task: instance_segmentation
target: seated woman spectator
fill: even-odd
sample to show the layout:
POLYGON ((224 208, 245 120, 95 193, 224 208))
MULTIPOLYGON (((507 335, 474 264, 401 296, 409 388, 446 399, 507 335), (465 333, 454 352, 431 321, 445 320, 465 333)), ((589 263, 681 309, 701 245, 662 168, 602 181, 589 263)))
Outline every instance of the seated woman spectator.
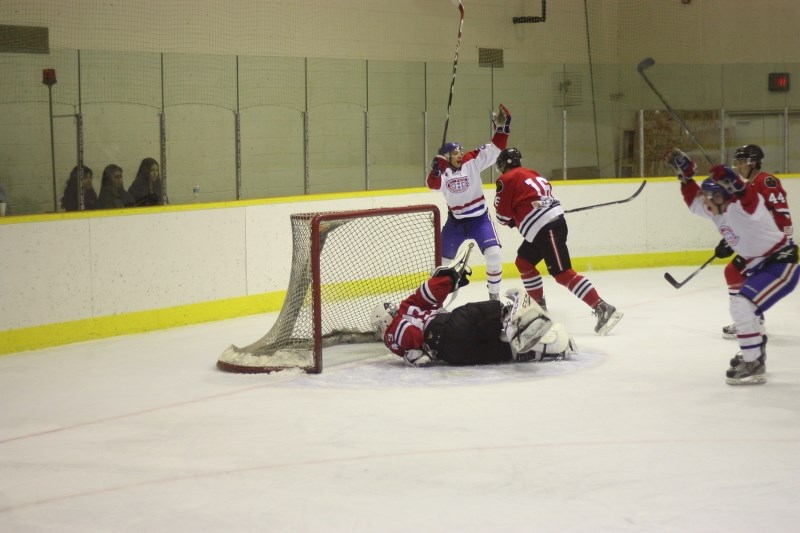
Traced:
POLYGON ((123 172, 122 168, 115 164, 111 164, 104 168, 103 172, 100 191, 95 209, 112 209, 130 207, 135 205, 133 198, 125 189, 123 183, 123 172))
MULTIPOLYGON (((72 169, 66 184, 63 195, 61 199, 61 207, 66 211, 78 211, 80 208, 78 194, 78 165, 72 169)), ((84 210, 93 210, 97 201, 97 194, 93 186, 93 172, 91 168, 83 165, 83 173, 80 185, 81 192, 83 196, 83 202, 84 210)))
POLYGON ((160 170, 159 163, 151 158, 144 158, 141 162, 136 176, 128 191, 134 199, 136 206, 142 206, 163 205, 162 184, 160 177, 160 170))

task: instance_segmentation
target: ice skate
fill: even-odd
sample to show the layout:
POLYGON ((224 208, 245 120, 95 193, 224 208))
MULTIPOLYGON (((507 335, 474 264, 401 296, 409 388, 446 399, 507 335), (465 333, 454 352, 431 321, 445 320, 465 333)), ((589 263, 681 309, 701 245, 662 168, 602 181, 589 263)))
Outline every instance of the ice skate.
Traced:
POLYGON ((607 335, 619 321, 623 317, 623 313, 616 310, 616 308, 603 300, 600 300, 594 308, 593 313, 597 318, 597 323, 594 330, 599 335, 607 335))
POLYGON ((722 337, 725 339, 735 339, 737 331, 735 323, 722 327, 722 337))
POLYGON ((755 361, 749 362, 743 360, 741 352, 736 354, 730 361, 730 367, 726 372, 726 383, 730 385, 739 385, 762 384, 766 382, 766 378, 764 375, 766 368, 765 364, 766 358, 766 348, 767 338, 764 337, 760 350, 760 355, 755 361))
MULTIPOLYGON (((730 369, 733 369, 737 366, 743 362, 742 353, 738 352, 734 357, 730 359, 729 363, 730 365, 730 369)), ((761 348, 761 354, 757 359, 763 364, 765 364, 766 358, 766 351, 767 337, 763 335, 763 342, 761 348)))
POLYGON ((726 371, 726 383, 730 385, 742 385, 761 384, 766 383, 766 379, 764 375, 765 371, 765 365, 760 359, 750 362, 741 360, 737 366, 726 371))

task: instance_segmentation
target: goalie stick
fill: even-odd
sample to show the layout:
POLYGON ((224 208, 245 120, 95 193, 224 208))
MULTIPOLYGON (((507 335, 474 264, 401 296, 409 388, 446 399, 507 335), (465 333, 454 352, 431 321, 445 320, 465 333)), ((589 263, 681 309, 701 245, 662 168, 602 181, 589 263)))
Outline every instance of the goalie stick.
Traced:
POLYGON ((443 146, 446 142, 450 118, 451 106, 453 98, 454 88, 456 77, 458 60, 464 21, 464 8, 461 0, 450 0, 455 4, 457 4, 460 14, 460 21, 454 58, 452 76, 449 93, 446 118, 444 128, 443 137, 441 145, 443 146))
POLYGON ((675 289, 679 289, 687 283, 707 266, 716 258, 716 254, 714 254, 703 264, 683 281, 679 282, 671 275, 665 272, 664 277, 675 289))
POLYGON ((638 189, 629 197, 625 199, 621 200, 586 206, 567 210, 564 211, 564 213, 572 213, 596 208, 605 206, 625 203, 630 201, 637 197, 641 192, 644 188, 647 182, 645 179, 640 185, 638 189))
POLYGON ((715 165, 714 161, 709 155, 699 141, 684 122, 670 105, 648 77, 644 71, 655 64, 655 60, 649 57, 642 60, 637 66, 637 70, 639 74, 671 114, 679 123, 685 132, 697 146, 706 158, 710 165, 715 165))

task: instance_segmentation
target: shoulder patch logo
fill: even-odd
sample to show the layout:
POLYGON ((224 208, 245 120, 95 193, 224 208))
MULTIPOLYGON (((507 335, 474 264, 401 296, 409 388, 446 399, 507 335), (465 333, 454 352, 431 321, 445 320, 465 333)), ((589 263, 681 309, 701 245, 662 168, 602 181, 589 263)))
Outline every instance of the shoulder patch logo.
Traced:
POLYGON ((772 188, 776 188, 778 184, 778 183, 777 179, 773 176, 768 176, 765 180, 765 185, 768 187, 772 188))
POLYGON ((496 193, 501 193, 503 189, 503 183, 501 179, 498 179, 496 182, 496 193))

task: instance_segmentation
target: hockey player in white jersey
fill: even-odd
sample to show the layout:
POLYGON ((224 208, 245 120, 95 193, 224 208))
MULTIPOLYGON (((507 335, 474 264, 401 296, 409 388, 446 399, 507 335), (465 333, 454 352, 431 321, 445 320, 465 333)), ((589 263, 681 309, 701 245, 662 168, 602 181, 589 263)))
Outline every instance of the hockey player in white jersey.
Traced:
POLYGON ((492 166, 501 150, 506 147, 510 130, 511 114, 505 106, 500 103, 498 113, 493 115, 494 133, 491 142, 465 153, 459 143, 445 142, 433 160, 431 169, 426 179, 427 188, 442 192, 448 207, 448 216, 441 233, 442 251, 442 264, 448 264, 457 254, 460 246, 468 239, 474 239, 484 256, 486 264, 487 286, 490 299, 499 300, 502 275, 502 262, 501 245, 494 225, 489 216, 480 173, 492 166))
POLYGON ((748 185, 739 175, 726 165, 718 165, 710 168, 710 176, 703 181, 701 186, 684 174, 679 175, 683 198, 692 213, 713 222, 726 242, 742 259, 741 271, 745 279, 739 292, 730 296, 730 313, 734 322, 740 350, 730 361, 730 367, 726 373, 726 382, 730 385, 757 384, 765 383, 767 337, 764 333, 764 313, 795 289, 800 275, 798 268, 798 248, 786 233, 779 229, 756 188, 748 185))

